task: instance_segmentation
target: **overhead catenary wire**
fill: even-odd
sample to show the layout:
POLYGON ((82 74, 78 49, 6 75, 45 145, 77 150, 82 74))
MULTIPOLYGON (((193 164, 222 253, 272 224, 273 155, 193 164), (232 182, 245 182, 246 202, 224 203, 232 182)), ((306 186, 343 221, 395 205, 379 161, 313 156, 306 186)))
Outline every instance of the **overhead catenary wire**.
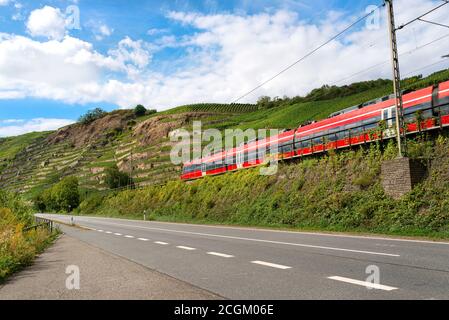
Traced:
MULTIPOLYGON (((385 65, 390 62, 390 60, 386 60, 384 61, 376 64, 369 67, 363 69, 357 72, 339 80, 332 82, 333 84, 337 84, 348 80, 356 76, 385 65)), ((408 55, 420 50, 430 45, 449 37, 449 33, 420 46, 416 48, 400 54, 398 55, 401 56, 408 55)))
POLYGON ((414 22, 418 21, 425 16, 426 16, 435 11, 448 4, 449 4, 449 0, 442 0, 443 2, 443 3, 434 8, 419 16, 398 27, 396 30, 400 30, 406 27, 414 22))
POLYGON ((291 64, 260 84, 254 88, 233 101, 232 103, 236 103, 243 99, 264 86, 286 72, 295 66, 308 58, 332 42, 351 29, 370 16, 377 10, 386 5, 383 3, 374 9, 360 18, 326 41, 291 64))
POLYGON ((449 28, 449 26, 441 23, 436 22, 423 19, 418 19, 422 22, 423 22, 434 25, 443 27, 448 28, 449 28))

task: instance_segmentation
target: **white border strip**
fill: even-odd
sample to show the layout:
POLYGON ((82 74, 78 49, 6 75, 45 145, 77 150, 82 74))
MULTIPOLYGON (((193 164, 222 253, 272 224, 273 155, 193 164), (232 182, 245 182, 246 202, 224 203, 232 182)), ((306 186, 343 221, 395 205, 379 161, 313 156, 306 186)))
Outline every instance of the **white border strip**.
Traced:
POLYGON ((399 288, 379 284, 363 281, 348 278, 337 276, 331 276, 333 277, 328 277, 328 279, 352 284, 361 286, 365 286, 366 288, 379 289, 377 290, 391 291, 396 290, 399 288))
POLYGON ((283 265, 277 264, 261 261, 251 261, 251 263, 260 265, 270 267, 284 270, 291 269, 291 267, 283 265))

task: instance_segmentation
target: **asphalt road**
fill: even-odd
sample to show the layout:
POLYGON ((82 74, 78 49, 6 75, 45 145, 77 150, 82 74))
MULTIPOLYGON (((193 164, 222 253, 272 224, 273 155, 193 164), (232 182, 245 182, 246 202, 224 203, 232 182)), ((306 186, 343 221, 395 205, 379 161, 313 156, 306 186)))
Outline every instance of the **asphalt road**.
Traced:
MULTIPOLYGON (((90 244, 226 298, 235 299, 449 299, 449 243, 384 238, 335 235, 196 225, 138 221, 104 218, 74 217, 75 224, 88 229, 61 226, 65 233, 90 244)), ((38 215, 58 221, 70 222, 70 217, 55 215, 38 215)))

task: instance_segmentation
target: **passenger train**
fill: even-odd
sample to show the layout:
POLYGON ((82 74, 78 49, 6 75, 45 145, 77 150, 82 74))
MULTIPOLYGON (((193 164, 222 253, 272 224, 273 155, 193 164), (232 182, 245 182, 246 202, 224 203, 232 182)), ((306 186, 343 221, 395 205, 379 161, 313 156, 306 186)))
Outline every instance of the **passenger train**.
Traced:
MULTIPOLYGON (((332 149, 342 149, 375 141, 394 138, 396 134, 395 124, 396 120, 394 95, 391 95, 343 110, 333 114, 329 118, 302 126, 294 130, 288 130, 277 135, 263 140, 253 141, 235 148, 227 150, 184 164, 181 179, 187 181, 262 165, 270 159, 289 159, 323 153, 332 149)), ((403 108, 406 134, 414 134, 420 131, 442 129, 449 126, 449 81, 431 87, 411 92, 404 92, 403 99, 403 108), (416 114, 420 114, 419 121, 416 114)))

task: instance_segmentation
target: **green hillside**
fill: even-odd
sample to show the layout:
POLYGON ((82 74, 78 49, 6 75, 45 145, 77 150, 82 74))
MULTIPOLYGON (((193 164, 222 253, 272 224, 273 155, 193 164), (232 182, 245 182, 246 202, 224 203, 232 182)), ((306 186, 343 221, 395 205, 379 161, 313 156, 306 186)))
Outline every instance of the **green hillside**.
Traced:
POLYGON ((81 204, 76 213, 84 215, 94 215, 124 218, 141 219, 144 210, 151 213, 150 219, 160 221, 274 227, 291 229, 357 232, 449 238, 449 137, 447 133, 436 137, 420 137, 417 142, 409 141, 410 156, 431 164, 428 177, 411 192, 397 201, 384 194, 381 182, 381 161, 393 159, 397 156, 397 148, 393 140, 386 145, 373 144, 368 148, 342 151, 324 156, 304 159, 303 161, 281 163, 278 174, 270 176, 259 175, 259 167, 214 177, 207 177, 188 184, 181 181, 173 181, 161 187, 150 187, 143 189, 104 194, 91 194, 81 204))
MULTIPOLYGON (((39 193, 64 177, 74 175, 78 177, 82 188, 86 193, 93 190, 108 190, 104 178, 106 169, 116 165, 123 171, 129 173, 137 186, 142 187, 179 179, 181 167, 173 165, 170 160, 170 152, 175 142, 170 141, 170 132, 181 128, 190 129, 194 120, 202 121, 203 129, 214 128, 222 130, 230 128, 276 129, 293 128, 306 121, 322 119, 339 110, 390 94, 392 89, 391 80, 376 80, 357 83, 342 87, 326 86, 316 89, 306 96, 277 99, 263 98, 256 104, 228 104, 206 103, 178 107, 167 111, 137 117, 132 110, 118 110, 104 115, 91 123, 71 125, 54 132, 34 133, 12 138, 0 139, 0 188, 15 192, 23 192, 30 196, 39 193)), ((419 88, 449 79, 449 70, 444 70, 426 78, 416 77, 405 80, 403 84, 404 88, 419 88)))

